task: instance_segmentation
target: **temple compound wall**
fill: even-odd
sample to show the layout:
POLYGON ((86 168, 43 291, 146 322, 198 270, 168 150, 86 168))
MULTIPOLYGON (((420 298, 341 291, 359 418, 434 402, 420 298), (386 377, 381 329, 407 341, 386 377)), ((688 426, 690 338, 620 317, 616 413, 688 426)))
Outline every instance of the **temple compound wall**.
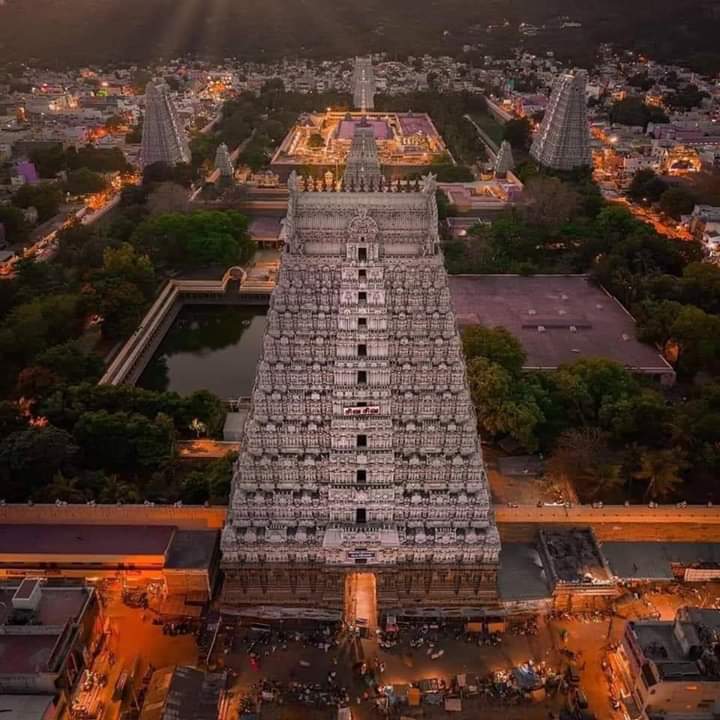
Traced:
POLYGON ((291 609, 313 608, 341 612, 347 573, 374 572, 379 611, 413 610, 435 614, 438 608, 480 608, 493 604, 500 542, 490 502, 487 480, 438 238, 434 179, 429 176, 416 189, 383 183, 366 192, 303 191, 297 178, 291 175, 288 213, 283 226, 285 252, 268 316, 268 324, 245 432, 245 447, 236 464, 227 521, 222 537, 225 606, 271 605, 291 609))

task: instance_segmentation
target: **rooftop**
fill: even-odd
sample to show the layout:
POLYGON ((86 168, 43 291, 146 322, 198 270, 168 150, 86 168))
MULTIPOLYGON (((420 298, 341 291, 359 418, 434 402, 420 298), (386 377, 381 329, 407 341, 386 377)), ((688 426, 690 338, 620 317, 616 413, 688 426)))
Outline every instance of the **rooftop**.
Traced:
POLYGON ((617 362, 635 371, 674 377, 674 371, 654 348, 637 340, 635 321, 619 302, 601 288, 592 285, 586 276, 548 275, 526 276, 508 275, 457 275, 449 277, 449 288, 458 322, 461 326, 479 324, 491 327, 502 326, 512 333, 522 344, 527 356, 526 367, 536 369, 552 369, 580 358, 603 357, 617 362))
MULTIPOLYGON (((79 617, 89 597, 90 591, 82 585, 52 586, 43 583, 40 595, 39 604, 33 612, 33 626, 63 627, 68 620, 73 621, 79 617)), ((12 603, 13 596, 18 587, 18 583, 0 584, 0 625, 15 625, 13 619, 16 615, 12 603)))
POLYGON ((693 679, 720 680, 720 610, 697 608, 681 608, 677 613, 674 621, 640 621, 630 623, 630 627, 645 657, 653 663, 662 679, 668 681, 681 681, 693 679))
POLYGON ((548 581, 539 553, 535 544, 527 543, 503 543, 500 552, 500 563, 498 571, 498 594, 503 601, 537 600, 551 597, 548 581))
POLYGON ((156 671, 152 677, 140 716, 140 720, 217 720, 220 700, 226 684, 226 673, 209 673, 190 667, 169 667, 156 671))
POLYGON ((603 542, 602 551, 608 562, 613 573, 617 577, 625 579, 672 580, 673 576, 672 564, 678 564, 686 566, 720 565, 720 543, 685 542, 603 542))
POLYGON ((207 569, 211 564, 218 547, 219 534, 217 530, 180 531, 176 532, 167 555, 165 569, 207 569))
POLYGON ((540 540, 541 556, 553 584, 558 583, 578 585, 612 585, 612 579, 603 559, 593 532, 585 527, 566 530, 552 530, 544 529, 540 531, 540 540))
POLYGON ((104 555, 117 556, 140 555, 164 555, 170 544, 175 529, 171 526, 80 525, 64 524, 0 524, 0 562, 6 562, 14 556, 41 555, 104 555))

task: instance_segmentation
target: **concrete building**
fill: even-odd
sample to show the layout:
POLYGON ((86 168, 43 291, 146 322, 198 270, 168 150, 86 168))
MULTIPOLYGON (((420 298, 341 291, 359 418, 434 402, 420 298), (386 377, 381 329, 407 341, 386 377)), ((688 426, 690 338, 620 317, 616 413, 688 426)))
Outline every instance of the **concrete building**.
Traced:
POLYGON ((356 57, 355 61, 352 84, 354 107, 362 112, 374 109, 374 104, 375 82, 371 57, 356 57))
POLYGON ((592 161, 585 89, 587 76, 584 70, 562 74, 556 81, 543 120, 531 146, 530 155, 542 166, 558 170, 572 170, 579 167, 590 167, 592 161))
POLYGON ((438 239, 435 179, 428 175, 415 192, 412 184, 368 192, 302 191, 295 175, 289 178, 289 208, 284 224, 285 253, 268 316, 268 327, 245 430, 246 442, 236 465, 227 521, 223 531, 224 603, 255 615, 302 617, 356 617, 354 608, 374 625, 378 611, 401 615, 407 611, 435 616, 455 607, 479 613, 496 602, 496 569, 500 549, 454 315, 438 239))
POLYGON ((28 578, 0 584, 0 693, 53 697, 59 714, 67 702, 75 684, 89 662, 96 636, 102 629, 102 616, 95 591, 81 584, 57 585, 40 578, 28 578))
POLYGON ((143 125, 140 160, 143 168, 157 162, 163 162, 169 165, 173 166, 180 162, 189 163, 191 158, 190 150, 185 131, 169 92, 167 85, 156 81, 150 81, 146 87, 145 100, 145 115, 143 125))
POLYGON ((200 605, 209 599, 215 582, 219 561, 218 532, 214 530, 182 530, 169 525, 134 526, 105 524, 91 525, 61 524, 9 524, 0 524, 0 578, 22 578, 51 574, 56 577, 83 579, 90 577, 120 577, 125 585, 142 586, 152 583, 162 586, 168 596, 180 596, 194 604, 200 605))
POLYGON ((612 659, 625 687, 624 701, 628 716, 632 718, 674 720, 710 720, 720 716, 720 610, 689 608, 680 609, 673 621, 637 621, 628 623, 621 644, 612 659))
POLYGON ((675 371, 655 348, 637 340, 635 320, 616 299, 581 275, 539 275, 527 277, 515 275, 456 275, 449 278, 451 298, 460 326, 483 325, 489 327, 503 326, 521 343, 527 355, 525 368, 529 370, 550 370, 582 358, 603 357, 619 363, 634 373, 648 375, 665 384, 674 384, 675 371))

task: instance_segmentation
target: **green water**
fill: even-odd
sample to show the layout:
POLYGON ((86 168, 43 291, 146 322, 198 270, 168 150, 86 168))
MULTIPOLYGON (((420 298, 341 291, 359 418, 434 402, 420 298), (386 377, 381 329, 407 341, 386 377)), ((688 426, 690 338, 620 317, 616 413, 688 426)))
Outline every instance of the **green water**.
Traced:
POLYGON ((250 395, 254 382, 257 364, 260 357, 266 324, 266 308, 212 305, 183 307, 137 383, 139 387, 162 391, 169 390, 185 395, 201 389, 206 389, 224 399, 250 395))

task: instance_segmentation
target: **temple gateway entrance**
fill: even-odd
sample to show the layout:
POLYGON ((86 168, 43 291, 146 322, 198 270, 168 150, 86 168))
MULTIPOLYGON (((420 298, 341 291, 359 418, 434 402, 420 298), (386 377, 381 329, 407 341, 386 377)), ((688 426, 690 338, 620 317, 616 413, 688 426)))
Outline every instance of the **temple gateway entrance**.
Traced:
POLYGON ((377 587, 375 574, 370 572, 348 573, 345 578, 344 621, 350 625, 357 625, 367 628, 369 632, 373 633, 377 627, 378 618, 377 599, 377 587))

